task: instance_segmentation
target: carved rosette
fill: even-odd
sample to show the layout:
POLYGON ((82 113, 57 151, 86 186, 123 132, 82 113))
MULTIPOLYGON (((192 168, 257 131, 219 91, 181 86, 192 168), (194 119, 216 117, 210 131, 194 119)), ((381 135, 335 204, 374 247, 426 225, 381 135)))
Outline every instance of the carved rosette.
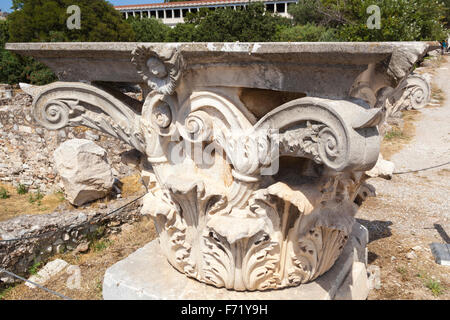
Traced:
POLYGON ((151 47, 143 46, 139 46, 132 52, 132 62, 136 67, 138 73, 146 84, 150 87, 150 89, 162 94, 167 94, 169 95, 173 93, 180 78, 182 70, 182 65, 183 65, 181 57, 175 49, 169 48, 161 52, 155 52, 151 47))
POLYGON ((382 111, 354 101, 307 97, 293 100, 274 108, 257 121, 233 89, 191 88, 187 85, 177 86, 182 79, 182 57, 175 47, 169 47, 163 52, 155 52, 151 46, 139 46, 133 53, 132 59, 142 80, 152 89, 143 102, 141 113, 132 108, 122 99, 91 85, 76 83, 57 83, 29 91, 34 97, 34 114, 39 123, 50 129, 58 129, 68 125, 82 125, 105 132, 128 143, 145 155, 140 164, 148 180, 149 193, 145 196, 142 211, 154 219, 162 250, 173 267, 190 277, 214 286, 235 290, 258 290, 279 289, 312 281, 330 269, 343 250, 354 221, 355 201, 365 172, 377 162, 379 150, 378 124, 382 118, 382 111))

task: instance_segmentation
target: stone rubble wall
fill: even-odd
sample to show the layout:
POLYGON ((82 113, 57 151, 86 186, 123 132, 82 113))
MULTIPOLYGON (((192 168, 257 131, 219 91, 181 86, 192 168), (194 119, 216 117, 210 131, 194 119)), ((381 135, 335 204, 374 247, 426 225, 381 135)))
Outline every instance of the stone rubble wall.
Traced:
POLYGON ((39 189, 44 193, 50 193, 60 191, 63 187, 53 163, 53 152, 60 144, 69 139, 77 138, 90 140, 106 150, 108 159, 113 168, 114 177, 120 178, 136 173, 120 161, 120 153, 132 149, 127 145, 114 138, 100 132, 80 127, 65 128, 57 131, 50 131, 38 125, 33 119, 31 106, 32 98, 21 90, 15 89, 12 99, 4 99, 0 96, 0 183, 7 183, 15 185, 22 184, 33 190, 39 189))
MULTIPOLYGON (((0 267, 22 276, 26 276, 31 266, 36 263, 44 262, 51 256, 55 254, 73 250, 81 243, 86 243, 94 236, 104 236, 110 233, 118 233, 124 224, 129 224, 140 220, 142 216, 140 215, 141 199, 108 216, 115 208, 119 208, 135 199, 131 197, 122 199, 116 201, 114 207, 79 210, 65 211, 42 215, 25 215, 6 221, 0 222, 0 263, 0 267), (8 242, 1 241, 4 240, 21 238, 38 236, 32 239, 8 242)), ((17 281, 14 277, 0 273, 0 288, 17 281)))

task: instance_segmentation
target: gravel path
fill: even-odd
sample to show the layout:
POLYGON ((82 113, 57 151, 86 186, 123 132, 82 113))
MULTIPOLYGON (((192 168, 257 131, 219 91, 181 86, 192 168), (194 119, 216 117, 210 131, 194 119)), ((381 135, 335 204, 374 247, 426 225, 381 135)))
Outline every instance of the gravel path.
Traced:
MULTIPOLYGON (((369 263, 381 266, 383 289, 372 294, 373 299, 430 299, 434 298, 450 299, 450 267, 444 267, 436 264, 429 248, 431 242, 445 243, 445 234, 438 232, 439 226, 450 236, 450 164, 440 167, 415 173, 396 175, 390 181, 379 178, 368 179, 368 183, 376 188, 377 197, 368 199, 359 210, 357 217, 369 230, 370 237, 369 252, 369 263), (421 284, 423 279, 415 275, 423 271, 442 282, 445 293, 438 296, 432 295, 427 287, 421 284), (419 251, 417 259, 405 259, 405 255, 415 247, 419 251), (397 270, 412 270, 409 278, 397 270), (416 283, 408 288, 407 283, 416 283), (392 291, 395 286, 397 290, 392 291)), ((427 107, 420 110, 421 116, 414 124, 416 128, 415 137, 397 153, 390 158, 396 165, 396 172, 401 172, 426 168, 450 162, 450 56, 446 56, 441 66, 434 71, 433 83, 442 90, 445 97, 444 103, 439 107, 427 107)))

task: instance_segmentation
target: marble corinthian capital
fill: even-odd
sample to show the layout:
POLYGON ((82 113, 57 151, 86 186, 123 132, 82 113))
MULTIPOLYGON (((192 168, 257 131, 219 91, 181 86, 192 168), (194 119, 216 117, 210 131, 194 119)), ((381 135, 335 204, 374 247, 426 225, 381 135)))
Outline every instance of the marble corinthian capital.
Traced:
POLYGON ((27 43, 7 44, 7 50, 34 57, 46 64, 58 75, 60 81, 44 86, 23 88, 34 97, 34 118, 44 127, 51 129, 82 125, 101 131, 124 141, 139 151, 133 160, 140 167, 149 189, 141 212, 154 218, 162 251, 172 266, 187 276, 211 285, 239 291, 277 289, 311 282, 331 268, 341 253, 351 231, 357 207, 355 201, 366 171, 374 166, 379 155, 380 139, 377 126, 386 117, 384 102, 409 75, 416 61, 426 53, 427 45, 423 43, 219 43, 27 43), (119 83, 139 84, 144 94, 142 101, 130 98, 117 89, 119 83))

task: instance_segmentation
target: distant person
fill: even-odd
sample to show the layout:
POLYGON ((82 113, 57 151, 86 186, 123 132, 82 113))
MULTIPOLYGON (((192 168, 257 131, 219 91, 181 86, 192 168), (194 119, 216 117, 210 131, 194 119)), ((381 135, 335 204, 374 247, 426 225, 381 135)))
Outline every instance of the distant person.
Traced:
POLYGON ((442 46, 441 51, 443 56, 444 54, 444 53, 448 51, 447 49, 448 45, 447 41, 445 40, 444 39, 441 43, 441 48, 442 46))

